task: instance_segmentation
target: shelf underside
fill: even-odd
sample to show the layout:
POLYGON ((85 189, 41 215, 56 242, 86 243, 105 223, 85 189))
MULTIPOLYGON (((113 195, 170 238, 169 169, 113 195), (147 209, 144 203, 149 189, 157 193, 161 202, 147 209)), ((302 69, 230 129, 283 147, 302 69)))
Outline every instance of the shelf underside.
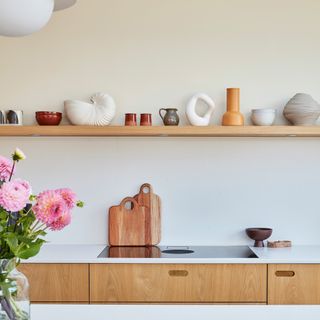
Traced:
POLYGON ((0 137, 19 136, 45 136, 94 137, 320 137, 320 126, 303 127, 299 126, 270 126, 266 127, 252 126, 231 127, 225 126, 212 126, 204 127, 182 126, 177 127, 163 126, 142 127, 108 126, 103 127, 91 126, 0 126, 0 137))

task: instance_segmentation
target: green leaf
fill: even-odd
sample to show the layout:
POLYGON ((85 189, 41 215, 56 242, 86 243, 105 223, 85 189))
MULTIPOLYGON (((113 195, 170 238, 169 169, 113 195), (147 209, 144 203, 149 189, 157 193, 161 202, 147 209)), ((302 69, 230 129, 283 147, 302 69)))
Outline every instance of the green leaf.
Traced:
POLYGON ((6 220, 8 217, 8 213, 2 209, 0 209, 0 220, 6 220))
POLYGON ((38 254, 41 248, 41 247, 45 241, 46 240, 41 239, 37 239, 35 242, 30 245, 26 246, 25 246, 17 251, 16 254, 17 257, 23 259, 27 259, 34 256, 38 254))
POLYGON ((21 235, 17 235, 17 238, 20 244, 22 244, 29 245, 33 243, 34 239, 33 239, 30 237, 21 235))
POLYGON ((35 236, 35 237, 42 236, 43 236, 43 237, 47 235, 47 233, 46 232, 42 230, 39 230, 33 233, 35 236))
POLYGON ((7 234, 9 233, 5 234, 5 241, 8 245, 11 251, 15 254, 18 247, 18 240, 15 236, 14 234, 7 234))

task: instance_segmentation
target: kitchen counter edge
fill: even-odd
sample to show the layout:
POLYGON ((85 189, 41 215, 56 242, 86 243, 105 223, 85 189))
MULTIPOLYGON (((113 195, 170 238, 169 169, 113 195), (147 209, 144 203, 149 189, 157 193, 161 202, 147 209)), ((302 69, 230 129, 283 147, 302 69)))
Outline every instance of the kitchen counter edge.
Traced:
POLYGON ((50 264, 320 264, 320 245, 300 246, 295 246, 291 248, 276 249, 264 248, 251 248, 259 258, 170 258, 98 258, 98 256, 106 246, 104 245, 45 245, 42 249, 39 255, 28 260, 22 260, 21 263, 50 264))

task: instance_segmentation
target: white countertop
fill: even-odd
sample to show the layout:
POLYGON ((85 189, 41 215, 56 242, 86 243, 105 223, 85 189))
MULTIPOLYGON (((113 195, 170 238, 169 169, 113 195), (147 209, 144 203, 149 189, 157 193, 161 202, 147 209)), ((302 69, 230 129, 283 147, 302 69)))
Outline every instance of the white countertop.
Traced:
POLYGON ((250 264, 272 264, 277 263, 281 264, 300 263, 320 263, 320 246, 294 246, 291 248, 276 249, 264 248, 251 248, 258 257, 258 259, 252 258, 222 258, 174 258, 97 258, 98 256, 107 245, 60 245, 46 244, 41 250, 39 254, 35 257, 22 262, 25 263, 114 263, 154 263, 173 263, 216 264, 237 264, 241 263, 250 264))
POLYGON ((265 261, 268 263, 320 263, 320 245, 315 245, 313 246, 294 246, 290 248, 256 248, 250 247, 254 252, 260 259, 265 261))
POLYGON ((246 320, 250 318, 257 318, 260 320, 281 319, 300 320, 316 320, 320 319, 320 306, 261 306, 253 305, 241 306, 229 305, 227 306, 219 305, 126 305, 54 305, 31 305, 31 320, 54 320, 58 319, 63 320, 105 320, 147 320, 151 319, 156 320, 170 319, 175 320, 210 320, 214 319, 223 320, 246 320))

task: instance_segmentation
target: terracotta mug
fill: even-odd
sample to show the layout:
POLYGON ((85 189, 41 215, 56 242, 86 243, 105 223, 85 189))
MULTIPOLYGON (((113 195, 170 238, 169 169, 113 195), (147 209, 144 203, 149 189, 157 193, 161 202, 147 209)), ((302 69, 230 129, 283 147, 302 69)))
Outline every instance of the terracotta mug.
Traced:
POLYGON ((137 115, 134 113, 126 113, 125 116, 125 126, 137 126, 137 115))
POLYGON ((140 126, 152 126, 152 114, 151 114, 144 113, 140 115, 140 126))
POLYGON ((165 126, 178 126, 179 124, 179 117, 177 113, 178 110, 175 108, 162 108, 159 110, 159 114, 163 121, 165 126), (163 117, 162 113, 164 110, 166 113, 163 117))

